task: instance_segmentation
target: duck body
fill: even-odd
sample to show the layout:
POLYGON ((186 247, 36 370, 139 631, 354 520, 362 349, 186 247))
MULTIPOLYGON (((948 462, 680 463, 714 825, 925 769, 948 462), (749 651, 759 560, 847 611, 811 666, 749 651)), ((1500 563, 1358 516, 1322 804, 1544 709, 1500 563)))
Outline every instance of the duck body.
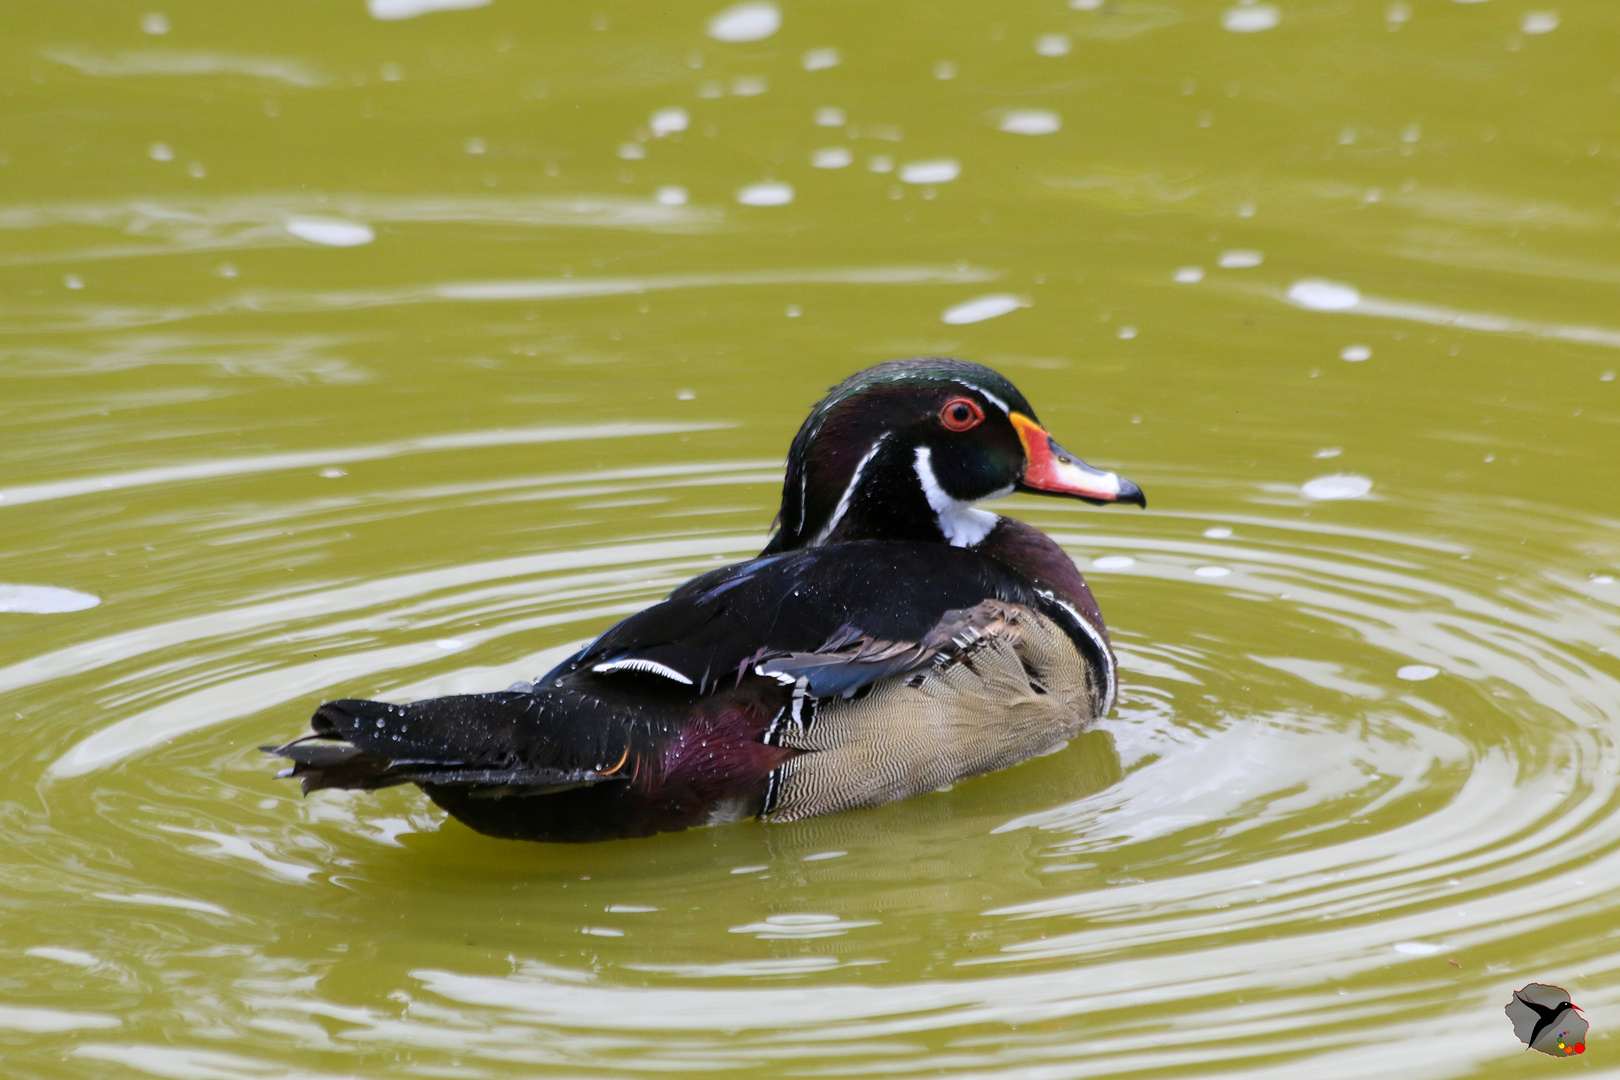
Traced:
MULTIPOLYGON (((400 705, 360 700, 331 701, 315 712, 313 734, 277 749, 307 790, 416 784, 453 815, 478 831, 506 838, 571 842, 638 836, 754 817, 783 822, 906 798, 1049 751, 1106 715, 1116 694, 1117 667, 1097 605, 1072 560, 1039 529, 972 508, 972 502, 1040 474, 1044 434, 1006 381, 987 368, 951 361, 911 361, 871 368, 834 389, 794 440, 777 531, 761 556, 696 577, 657 604, 624 620, 544 676, 499 693, 454 696, 400 705), (972 433, 999 404, 1005 417, 998 449, 1011 464, 979 464, 952 439, 923 437, 972 433), (879 393, 881 409, 857 385, 864 377, 879 393)), ((1141 501, 1135 486, 1076 462, 1051 442, 1048 464, 1078 498, 1141 501), (1063 463, 1085 470, 1079 477, 1060 474, 1063 463)))

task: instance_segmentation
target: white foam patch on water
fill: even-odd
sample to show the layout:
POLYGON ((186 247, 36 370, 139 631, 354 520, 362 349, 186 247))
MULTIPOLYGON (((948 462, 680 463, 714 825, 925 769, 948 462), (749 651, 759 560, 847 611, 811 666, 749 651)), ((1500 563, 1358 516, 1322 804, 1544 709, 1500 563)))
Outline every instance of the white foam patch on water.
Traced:
POLYGON ((1004 315, 1023 307, 1031 306, 1028 299, 1012 294, 997 293, 977 297, 952 306, 943 312, 941 318, 943 322, 953 325, 964 325, 984 321, 1004 315))
POLYGON ((54 614, 81 611, 98 606, 102 602, 98 596, 66 588, 50 586, 0 584, 0 613, 54 614))
POLYGON ((1526 13, 1521 22, 1521 29, 1523 33, 1530 35, 1539 35, 1549 33, 1558 28, 1560 24, 1560 16, 1555 12, 1539 11, 1526 13))
POLYGON ((1281 13, 1277 7, 1267 4, 1255 4, 1230 8, 1222 13, 1222 25, 1224 29, 1237 33, 1249 33, 1265 31, 1276 27, 1280 23, 1281 13))
POLYGON ((1242 249, 1234 249, 1220 253, 1217 260, 1218 267, 1228 269, 1243 269, 1256 267, 1262 265, 1264 258, 1263 254, 1258 251, 1242 249))
POLYGON ((841 61, 841 56, 838 49, 829 47, 810 49, 803 54, 802 65, 805 71, 816 71, 828 69, 837 66, 841 61))
POLYGON ((1340 354, 1341 359, 1350 362, 1361 362, 1370 359, 1373 351, 1368 346, 1359 344, 1345 347, 1340 354))
POLYGON ((1397 677, 1405 681, 1424 681, 1434 678, 1440 674, 1440 669, 1429 665, 1414 664, 1403 666, 1396 671, 1397 677))
POLYGON ((736 199, 739 204, 751 206, 774 206, 787 205, 794 200, 794 189, 790 184, 779 182, 762 182, 743 187, 736 192, 736 199))
POLYGON ((831 147, 815 151, 811 160, 813 167, 821 169, 837 169, 847 167, 852 163, 853 157, 851 151, 844 147, 831 147))
POLYGON ((1011 133, 1034 136, 1055 133, 1061 129, 1062 123, 1060 115, 1054 111, 1043 109, 1014 109, 1001 114, 998 126, 1000 130, 1011 133))
POLYGON ((1326 475, 1312 479, 1301 486, 1301 492, 1308 498, 1319 501, 1352 499, 1367 495, 1371 490, 1373 485, 1371 479, 1355 474, 1342 473, 1326 475))
POLYGON ((1177 269, 1173 276, 1173 280, 1179 283, 1199 283, 1205 278, 1205 272, 1200 266, 1188 266, 1177 269))
POLYGON ((1092 567, 1099 570, 1112 571, 1127 569, 1135 565, 1136 559, 1127 555, 1109 555, 1094 558, 1091 563, 1092 567))
POLYGON ((690 116, 686 109, 679 107, 668 107, 656 111, 651 115, 649 123, 653 136, 660 137, 687 130, 690 122, 690 116))
POLYGON ((1035 50, 1038 55, 1049 57, 1060 57, 1068 55, 1072 48, 1072 41, 1067 35, 1058 33, 1050 33, 1039 36, 1035 44, 1035 50))
POLYGON ((488 6, 492 0, 367 0, 368 13, 375 19, 384 21, 403 20, 435 12, 466 10, 488 6))
POLYGON ((1289 300, 1298 306, 1317 311, 1343 311, 1355 308, 1361 301, 1361 295, 1354 286, 1329 280, 1312 278, 1299 280, 1290 287, 1287 294, 1289 300))
POLYGON ((298 239, 323 246, 348 247, 365 245, 375 241, 375 230, 363 223, 333 219, 311 218, 292 218, 284 225, 287 233, 298 239))
POLYGON ((902 182, 913 184, 936 184, 949 182, 957 179, 961 171, 960 163, 954 159, 934 159, 901 164, 899 176, 902 182))
POLYGON ((710 19, 707 29, 709 36, 719 41, 736 43, 762 40, 775 34, 781 28, 782 18, 780 10, 774 2, 746 2, 733 5, 723 10, 710 19))
POLYGON ((656 202, 665 206, 681 206, 687 203, 689 196, 687 190, 683 187, 675 185, 665 185, 656 189, 654 197, 656 202))

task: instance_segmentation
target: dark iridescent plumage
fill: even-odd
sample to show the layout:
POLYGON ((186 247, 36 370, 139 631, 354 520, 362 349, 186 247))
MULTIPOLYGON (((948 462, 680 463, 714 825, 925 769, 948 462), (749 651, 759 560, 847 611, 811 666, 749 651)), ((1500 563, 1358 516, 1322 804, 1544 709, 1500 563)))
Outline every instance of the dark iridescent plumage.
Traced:
POLYGON ((1115 664, 1096 603, 1072 562, 1050 539, 1028 525, 971 508, 974 501, 1018 489, 1046 491, 1098 501, 1143 501, 1134 485, 1079 463, 1049 439, 1018 390, 990 369, 957 361, 918 360, 879 365, 842 382, 812 412, 792 444, 775 535, 759 558, 707 573, 610 630, 528 688, 397 705, 353 700, 329 702, 313 717, 314 734, 278 749, 308 790, 416 783, 460 820, 490 835, 562 842, 633 836, 756 815, 782 820, 900 797, 1041 752, 1108 712, 1115 692, 1115 664))

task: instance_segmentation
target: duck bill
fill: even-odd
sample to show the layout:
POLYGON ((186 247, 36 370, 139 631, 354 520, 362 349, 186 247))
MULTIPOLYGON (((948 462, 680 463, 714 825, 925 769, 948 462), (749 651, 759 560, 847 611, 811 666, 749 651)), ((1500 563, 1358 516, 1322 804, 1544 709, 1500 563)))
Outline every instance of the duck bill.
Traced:
POLYGON ((1071 496, 1093 504, 1116 502, 1131 503, 1146 508, 1145 495, 1137 485, 1111 472, 1100 470, 1088 465, 1065 450, 1036 422, 1018 413, 1012 413, 1010 418, 1022 442, 1028 464, 1023 477, 1017 486, 1019 490, 1071 496))

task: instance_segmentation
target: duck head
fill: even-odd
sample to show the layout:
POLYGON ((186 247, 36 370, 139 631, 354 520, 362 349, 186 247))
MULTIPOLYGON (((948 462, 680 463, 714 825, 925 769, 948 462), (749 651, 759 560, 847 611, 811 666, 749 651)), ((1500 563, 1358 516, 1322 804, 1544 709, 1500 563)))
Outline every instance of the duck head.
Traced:
POLYGON ((1095 469, 1062 448, 1040 425, 1027 401, 1007 379, 981 364, 931 358, 886 362, 859 372, 832 389, 813 410, 792 442, 776 530, 766 554, 836 542, 872 539, 931 541, 974 547, 995 527, 997 517, 973 504, 1019 491, 1074 497, 1090 503, 1126 502, 1147 505, 1139 487, 1113 473, 1095 469))

